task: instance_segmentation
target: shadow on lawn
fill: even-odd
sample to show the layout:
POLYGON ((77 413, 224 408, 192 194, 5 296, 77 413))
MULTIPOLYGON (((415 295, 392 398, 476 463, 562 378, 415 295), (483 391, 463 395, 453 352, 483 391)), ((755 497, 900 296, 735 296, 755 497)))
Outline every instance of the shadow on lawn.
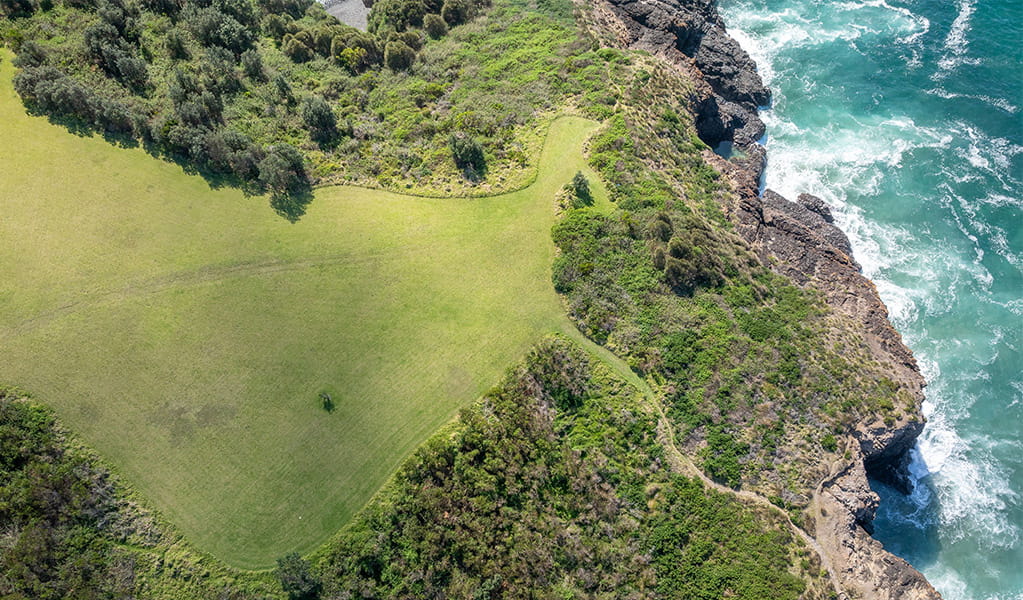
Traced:
MULTIPOLYGON (((50 113, 22 100, 29 115, 45 117, 52 124, 62 127, 75 136, 84 137, 99 136, 112 145, 125 149, 143 148, 149 155, 177 164, 185 173, 202 177, 212 189, 232 188, 239 189, 247 197, 265 195, 268 191, 257 178, 246 179, 233 173, 226 173, 201 164, 187 154, 174 151, 159 143, 122 132, 111 131, 92 122, 73 115, 50 113)), ((313 198, 311 183, 306 179, 295 184, 288 191, 274 191, 270 193, 270 206, 278 215, 292 223, 301 219, 313 198)))

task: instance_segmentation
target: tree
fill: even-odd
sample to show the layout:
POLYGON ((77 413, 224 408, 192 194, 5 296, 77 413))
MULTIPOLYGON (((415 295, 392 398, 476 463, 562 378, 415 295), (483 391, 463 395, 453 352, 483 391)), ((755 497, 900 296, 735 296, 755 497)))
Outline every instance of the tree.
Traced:
POLYGON ((319 597, 321 582, 311 571, 309 563, 301 558, 297 553, 291 553, 277 560, 276 574, 284 590, 288 595, 290 600, 313 600, 319 597))
POLYGON ((409 69, 414 61, 415 57, 415 51, 405 43, 401 41, 388 42, 385 47, 384 58, 388 67, 394 71, 400 71, 409 69))
POLYGON ((277 194, 287 194, 301 191, 308 186, 308 179, 301 153, 292 145, 285 143, 272 145, 268 148, 266 157, 258 164, 260 182, 271 192, 277 194))
POLYGON ((311 200, 311 187, 305 168, 302 156, 298 150, 289 144, 281 143, 269 147, 265 157, 258 164, 259 181, 271 194, 270 203, 272 208, 281 216, 293 223, 305 215, 305 208, 311 200))

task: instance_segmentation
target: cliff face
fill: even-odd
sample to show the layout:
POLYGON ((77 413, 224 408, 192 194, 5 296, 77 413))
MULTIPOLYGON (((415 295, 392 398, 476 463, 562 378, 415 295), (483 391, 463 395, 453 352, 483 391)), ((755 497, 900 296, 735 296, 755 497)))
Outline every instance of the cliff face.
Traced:
POLYGON ((708 151, 704 158, 730 179, 736 192, 734 205, 724 207, 739 233, 767 266, 802 286, 818 290, 851 331, 863 337, 875 360, 883 365, 893 383, 892 399, 899 399, 899 411, 861 424, 849 435, 850 459, 839 459, 818 486, 811 506, 807 511, 807 530, 816 538, 840 587, 852 598, 937 598, 941 597, 916 569, 884 550, 869 534, 879 499, 867 482, 867 473, 907 491, 910 484, 906 472, 908 452, 925 424, 920 409, 925 384, 912 354, 888 320, 888 313, 873 284, 861 274, 846 236, 835 225, 825 202, 804 193, 794 203, 771 191, 760 192, 761 176, 766 165, 766 152, 758 142, 766 130, 756 111, 770 102, 770 93, 756 72, 756 64, 727 33, 712 0, 596 0, 593 13, 598 27, 620 47, 648 51, 690 76, 696 84, 690 101, 699 137, 710 146, 731 141, 738 157, 728 160, 708 151))

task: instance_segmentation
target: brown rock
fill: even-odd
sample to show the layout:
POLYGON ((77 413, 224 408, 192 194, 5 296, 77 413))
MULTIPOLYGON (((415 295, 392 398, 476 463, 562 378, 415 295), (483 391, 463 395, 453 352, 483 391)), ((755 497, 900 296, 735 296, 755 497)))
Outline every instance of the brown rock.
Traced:
POLYGON ((852 459, 842 461, 818 487, 809 510, 807 528, 822 548, 824 562, 833 566, 834 576, 848 597, 885 599, 936 599, 941 597, 922 575, 909 564, 885 551, 868 533, 879 501, 867 482, 867 472, 905 489, 908 485, 905 468, 909 450, 924 426, 920 406, 924 384, 913 355, 888 321, 888 312, 872 282, 861 274, 846 235, 834 225, 829 208, 818 198, 802 194, 794 204, 770 190, 760 193, 761 176, 766 163, 766 150, 755 142, 765 133, 756 109, 770 101, 770 95, 757 74, 754 62, 727 34, 712 0, 595 0, 594 9, 597 24, 620 47, 646 50, 694 79, 696 92, 690 100, 699 137, 711 147, 722 141, 733 141, 741 156, 730 161, 707 151, 703 157, 731 180, 736 193, 735 205, 723 207, 738 231, 766 265, 800 285, 819 290, 836 313, 843 315, 863 338, 874 359, 884 366, 897 387, 906 392, 912 404, 883 420, 858 425, 852 436, 858 446, 852 459))

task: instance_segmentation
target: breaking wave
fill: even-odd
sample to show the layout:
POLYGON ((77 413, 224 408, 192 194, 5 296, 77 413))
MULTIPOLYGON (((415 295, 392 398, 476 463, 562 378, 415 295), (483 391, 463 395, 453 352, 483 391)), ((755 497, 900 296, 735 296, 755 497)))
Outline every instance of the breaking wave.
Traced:
POLYGON ((865 274, 874 281, 893 322, 915 354, 928 383, 924 410, 929 422, 912 452, 911 473, 916 485, 910 497, 879 488, 883 500, 876 524, 878 540, 922 570, 948 600, 1023 597, 1023 434, 1023 270, 1023 125, 1019 117, 1023 85, 1004 87, 1018 67, 1008 60, 1008 71, 985 71, 993 82, 973 80, 982 70, 962 66, 985 65, 985 43, 1001 49, 1022 35, 1018 30, 974 32, 983 19, 1018 24, 1012 14, 990 16, 991 4, 875 0, 822 3, 811 0, 722 0, 720 8, 731 33, 755 60, 775 100, 764 114, 769 161, 765 186, 791 198, 805 192, 819 196, 832 207, 837 223, 848 235, 865 274))

